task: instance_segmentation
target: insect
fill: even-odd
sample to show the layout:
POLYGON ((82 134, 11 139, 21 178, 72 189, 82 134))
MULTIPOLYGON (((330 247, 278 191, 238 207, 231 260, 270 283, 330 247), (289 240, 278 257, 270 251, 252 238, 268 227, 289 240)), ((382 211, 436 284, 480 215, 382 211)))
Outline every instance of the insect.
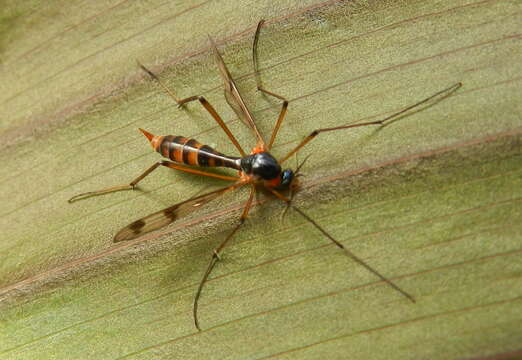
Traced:
POLYGON ((381 120, 314 130, 293 149, 280 159, 276 159, 270 152, 280 127, 286 115, 289 102, 285 98, 262 87, 258 74, 257 47, 260 31, 264 22, 262 19, 258 24, 255 32, 252 51, 254 72, 258 90, 282 101, 280 113, 267 143, 257 128, 254 118, 243 99, 214 42, 209 35, 210 42, 224 85, 224 94, 227 102, 244 124, 251 130, 256 142, 250 153, 246 153, 213 106, 202 96, 196 96, 180 99, 152 72, 138 62, 139 66, 153 79, 181 106, 193 101, 198 101, 218 124, 238 151, 239 157, 225 155, 206 145, 200 143, 194 139, 174 135, 162 136, 154 135, 145 130, 139 129, 149 141, 153 149, 169 160, 158 161, 129 183, 100 190, 80 194, 70 198, 69 202, 88 197, 117 191, 134 189, 138 183, 160 166, 195 174, 231 182, 230 185, 186 200, 137 220, 120 230, 114 237, 114 242, 129 240, 162 227, 189 214, 222 195, 244 186, 250 186, 249 196, 245 203, 238 222, 229 234, 214 250, 196 292, 193 305, 194 323, 197 329, 201 330, 198 319, 198 304, 204 285, 217 262, 220 260, 220 254, 231 239, 244 223, 252 206, 257 187, 262 187, 286 204, 309 222, 351 258, 414 303, 414 298, 350 251, 340 242, 334 238, 320 225, 292 203, 292 199, 285 194, 296 191, 299 185, 298 177, 301 164, 295 170, 281 168, 284 163, 321 133, 371 125, 382 125, 412 109, 439 96, 446 97, 462 85, 458 83, 381 120), (205 167, 222 167, 238 170, 237 176, 224 175, 205 171, 205 167))

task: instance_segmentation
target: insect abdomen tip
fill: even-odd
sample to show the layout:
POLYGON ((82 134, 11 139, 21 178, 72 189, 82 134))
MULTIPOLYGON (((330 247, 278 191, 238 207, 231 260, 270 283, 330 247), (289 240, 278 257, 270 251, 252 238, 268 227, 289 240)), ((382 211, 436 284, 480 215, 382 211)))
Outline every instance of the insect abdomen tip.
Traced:
POLYGON ((152 140, 154 137, 154 135, 148 132, 141 128, 138 129, 146 136, 149 141, 153 141, 152 140))

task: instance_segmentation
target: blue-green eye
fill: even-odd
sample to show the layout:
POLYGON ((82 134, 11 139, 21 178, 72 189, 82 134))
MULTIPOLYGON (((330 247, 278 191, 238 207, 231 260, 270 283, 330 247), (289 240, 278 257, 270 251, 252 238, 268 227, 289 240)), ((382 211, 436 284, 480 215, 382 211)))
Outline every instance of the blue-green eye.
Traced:
POLYGON ((281 188, 285 188, 289 186, 291 183, 294 177, 294 174, 292 170, 288 169, 285 169, 281 174, 281 188))

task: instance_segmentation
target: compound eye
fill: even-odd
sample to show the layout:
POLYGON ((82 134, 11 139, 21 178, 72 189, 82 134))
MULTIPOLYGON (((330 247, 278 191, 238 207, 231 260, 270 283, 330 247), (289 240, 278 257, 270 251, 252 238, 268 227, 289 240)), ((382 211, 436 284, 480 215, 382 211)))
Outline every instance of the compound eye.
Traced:
POLYGON ((286 170, 284 170, 281 174, 281 187, 287 187, 291 184, 294 177, 294 174, 292 170, 288 169, 286 170))

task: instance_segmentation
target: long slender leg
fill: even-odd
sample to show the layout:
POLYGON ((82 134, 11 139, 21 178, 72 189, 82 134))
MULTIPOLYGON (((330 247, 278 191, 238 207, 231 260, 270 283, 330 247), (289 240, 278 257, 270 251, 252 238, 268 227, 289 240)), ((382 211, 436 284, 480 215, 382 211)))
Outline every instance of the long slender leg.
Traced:
POLYGON ((340 130, 349 128, 365 126, 372 125, 378 125, 382 124, 385 120, 380 120, 378 121, 361 123, 331 128, 324 128, 315 130, 303 140, 291 151, 287 155, 278 161, 281 164, 289 158, 296 153, 309 142, 315 138, 319 134, 323 132, 340 130))
POLYGON ((89 197, 94 196, 100 195, 117 191, 127 190, 131 190, 135 189, 136 185, 147 176, 152 172, 159 166, 164 166, 169 168, 186 172, 202 176, 206 176, 228 181, 236 181, 240 178, 236 177, 228 176, 202 171, 197 169, 191 168, 168 161, 163 160, 154 164, 146 170, 140 175, 128 184, 120 185, 107 188, 95 191, 83 193, 74 196, 68 200, 71 203, 77 200, 89 197))
POLYGON ((265 89, 262 85, 259 75, 258 66, 258 59, 257 48, 260 31, 265 20, 260 20, 257 26, 254 38, 253 44, 252 53, 254 72, 255 77, 256 81, 257 89, 269 95, 284 101, 288 100, 284 97, 275 93, 265 89))
POLYGON ((288 105, 288 101, 285 100, 282 105, 282 109, 281 110, 277 121, 272 132, 270 140, 268 146, 269 151, 272 147, 280 127, 286 114, 288 105))
POLYGON ((251 208, 255 193, 255 187, 256 186, 252 185, 250 195, 246 203, 241 216, 239 222, 236 226, 220 245, 214 250, 210 261, 200 283, 197 291, 195 296, 193 308, 193 315, 196 328, 201 331, 199 324, 197 312, 198 308, 198 302, 204 285, 218 260, 220 260, 219 254, 224 248, 228 242, 243 224, 248 215, 250 208, 251 208))
POLYGON ((179 164, 169 161, 164 160, 160 161, 161 165, 169 168, 186 172, 198 175, 210 177, 228 181, 238 181, 240 177, 234 176, 228 176, 204 171, 179 164))
POLYGON ((246 154, 235 137, 226 125, 222 119, 213 107, 204 97, 201 96, 197 98, 199 101, 215 120, 227 135, 231 141, 240 153, 243 158, 246 154))
MULTIPOLYGON (((415 303, 415 300, 412 295, 411 295, 399 287, 389 279, 385 277, 376 270, 369 265, 349 250, 341 243, 334 238, 316 222, 300 209, 292 205, 291 206, 292 208, 308 221, 314 225, 317 229, 337 246, 343 250, 347 255, 370 272, 378 277, 385 282, 394 289, 410 300, 411 302, 415 303)), ((279 198, 287 203, 290 203, 290 199, 286 198, 286 197, 275 190, 269 189, 273 194, 279 198)))
POLYGON ((351 128, 372 125, 381 125, 388 121, 398 117, 403 114, 410 110, 428 102, 436 97, 441 96, 437 101, 437 102, 442 100, 447 97, 463 85, 459 82, 424 99, 414 104, 409 106, 404 109, 389 116, 381 120, 348 125, 329 128, 316 129, 309 135, 304 139, 292 150, 284 157, 278 163, 282 163, 285 161, 298 151, 317 136, 319 134, 323 132, 334 131, 351 128))
POLYGON ((263 24, 265 20, 261 20, 258 24, 256 30, 253 43, 253 48, 252 52, 254 72, 255 77, 258 90, 266 94, 274 97, 283 101, 282 107, 277 121, 271 135, 270 141, 268 145, 268 150, 270 150, 274 142, 277 135, 279 129, 286 114, 288 105, 288 100, 284 97, 268 90, 267 90, 262 86, 258 70, 258 60, 257 47, 260 31, 263 24))
POLYGON ((226 134, 242 156, 246 156, 246 154, 242 148, 237 140, 216 111, 210 103, 202 96, 193 96, 182 99, 178 99, 174 94, 154 73, 138 62, 138 64, 142 69, 144 71, 151 76, 151 78, 158 82, 168 95, 180 106, 190 102, 198 100, 203 106, 210 114, 226 134))
POLYGON ((194 96, 182 99, 177 98, 173 92, 161 81, 157 75, 156 75, 142 64, 138 61, 137 62, 141 69, 145 72, 162 87, 165 92, 177 103, 179 107, 190 101, 196 100, 198 96, 194 96))

